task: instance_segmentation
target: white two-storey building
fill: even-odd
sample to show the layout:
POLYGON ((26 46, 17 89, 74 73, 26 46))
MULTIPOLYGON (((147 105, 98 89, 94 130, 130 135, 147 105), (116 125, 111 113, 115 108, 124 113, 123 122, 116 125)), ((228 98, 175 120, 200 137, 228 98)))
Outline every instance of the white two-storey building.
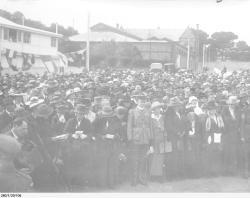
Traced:
POLYGON ((22 25, 17 24, 4 18, 0 17, 0 47, 1 55, 0 60, 3 71, 42 71, 58 72, 62 68, 67 66, 67 61, 65 58, 65 56, 58 52, 58 40, 63 36, 56 33, 33 28, 22 25))

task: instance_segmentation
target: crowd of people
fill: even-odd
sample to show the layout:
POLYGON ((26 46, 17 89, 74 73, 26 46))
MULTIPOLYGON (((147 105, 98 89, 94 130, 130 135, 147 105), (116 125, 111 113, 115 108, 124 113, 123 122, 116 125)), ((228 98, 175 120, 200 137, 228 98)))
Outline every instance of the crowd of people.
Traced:
POLYGON ((200 73, 184 70, 180 70, 174 73, 126 70, 116 70, 108 68, 104 70, 99 70, 74 74, 56 74, 46 73, 42 75, 27 73, 8 74, 0 76, 0 192, 31 192, 74 191, 75 185, 81 188, 90 187, 98 189, 107 189, 114 188, 123 183, 130 182, 132 186, 140 185, 148 185, 148 181, 163 182, 176 179, 240 175, 248 178, 250 166, 250 70, 236 71, 228 75, 205 72, 200 73))

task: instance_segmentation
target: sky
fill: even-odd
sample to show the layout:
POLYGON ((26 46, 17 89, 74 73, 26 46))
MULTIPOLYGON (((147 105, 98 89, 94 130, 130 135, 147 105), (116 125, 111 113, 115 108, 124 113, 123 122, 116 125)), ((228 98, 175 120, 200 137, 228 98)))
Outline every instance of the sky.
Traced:
POLYGON ((87 28, 87 17, 89 12, 90 18, 90 25, 102 22, 112 26, 119 24, 125 28, 157 28, 184 29, 187 27, 195 27, 198 23, 200 28, 209 34, 219 31, 231 31, 238 35, 240 40, 245 40, 250 46, 250 27, 249 23, 250 15, 250 0, 224 0, 220 3, 216 3, 216 0, 0 0, 0 8, 11 12, 20 11, 28 18, 38 20, 47 25, 51 23, 56 22, 65 26, 72 26, 80 32, 86 32, 87 28))

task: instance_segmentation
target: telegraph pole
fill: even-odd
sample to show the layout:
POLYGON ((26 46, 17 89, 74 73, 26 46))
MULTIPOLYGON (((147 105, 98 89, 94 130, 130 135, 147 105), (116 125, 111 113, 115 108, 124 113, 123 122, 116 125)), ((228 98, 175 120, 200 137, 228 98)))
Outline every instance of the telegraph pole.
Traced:
POLYGON ((202 68, 206 67, 205 66, 205 58, 206 50, 206 46, 207 45, 203 44, 203 54, 202 58, 203 56, 202 68))
POLYGON ((90 15, 88 12, 87 30, 87 35, 86 50, 86 68, 89 73, 90 68, 89 65, 90 48, 89 50, 90 46, 90 40, 89 42, 90 38, 90 15))
POLYGON ((199 24, 197 24, 196 27, 196 62, 195 66, 196 66, 195 70, 198 71, 199 69, 199 24))

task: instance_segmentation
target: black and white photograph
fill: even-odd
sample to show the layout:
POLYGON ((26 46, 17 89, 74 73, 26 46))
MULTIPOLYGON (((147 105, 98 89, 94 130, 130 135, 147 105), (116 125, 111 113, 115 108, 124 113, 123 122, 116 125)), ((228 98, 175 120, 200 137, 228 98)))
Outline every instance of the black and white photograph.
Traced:
POLYGON ((165 198, 172 194, 205 193, 209 196, 215 193, 243 193, 249 196, 250 186, 250 0, 0 0, 0 197, 23 197, 34 194, 38 197, 48 193, 52 197, 59 193, 67 196, 103 193, 118 193, 138 195, 142 193, 164 193, 165 198))

